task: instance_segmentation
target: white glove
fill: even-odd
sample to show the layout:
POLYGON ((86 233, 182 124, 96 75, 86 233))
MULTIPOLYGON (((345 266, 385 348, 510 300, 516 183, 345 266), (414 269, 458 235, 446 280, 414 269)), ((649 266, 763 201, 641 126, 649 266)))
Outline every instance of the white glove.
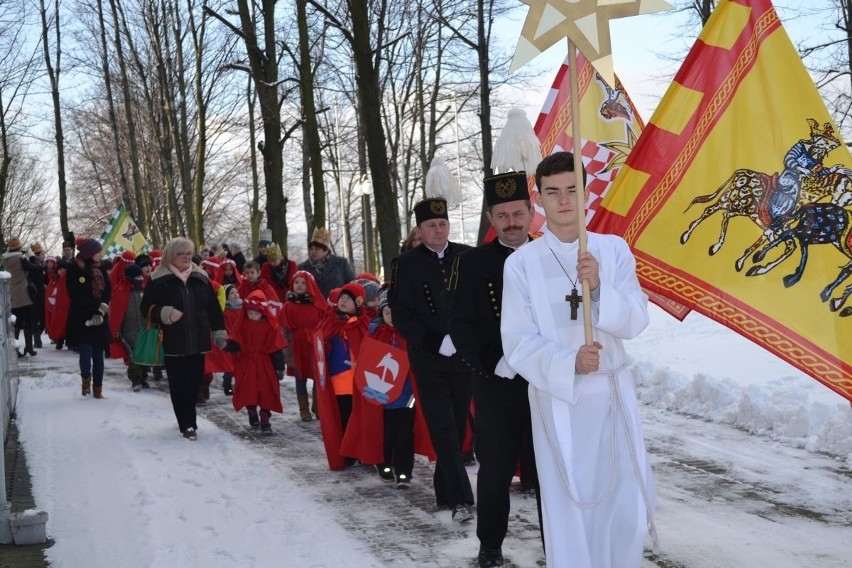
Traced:
POLYGON ((446 334, 443 339, 442 343, 439 349, 439 354, 444 356, 449 357, 456 353, 456 349, 449 334, 446 334))
POLYGON ((506 361, 505 356, 500 358, 494 372, 494 374, 503 378, 510 379, 508 380, 514 379, 516 373, 509 365, 506 361))
POLYGON ((169 325, 178 321, 179 321, 183 314, 181 311, 171 306, 163 306, 161 309, 160 316, 161 322, 166 325, 169 325))

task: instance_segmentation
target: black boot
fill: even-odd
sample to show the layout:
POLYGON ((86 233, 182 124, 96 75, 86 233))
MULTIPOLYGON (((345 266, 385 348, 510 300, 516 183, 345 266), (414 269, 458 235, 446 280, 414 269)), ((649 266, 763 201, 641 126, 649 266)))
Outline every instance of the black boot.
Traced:
POLYGON ((260 424, 260 419, 259 419, 256 406, 247 406, 247 411, 249 419, 250 426, 253 430, 259 428, 260 424))
POLYGON ((25 353, 29 353, 30 356, 34 356, 38 354, 33 347, 33 335, 32 331, 24 330, 25 346, 25 353))
POLYGON ((225 395, 230 396, 233 394, 232 379, 232 375, 229 373, 225 373, 222 380, 223 391, 225 395))

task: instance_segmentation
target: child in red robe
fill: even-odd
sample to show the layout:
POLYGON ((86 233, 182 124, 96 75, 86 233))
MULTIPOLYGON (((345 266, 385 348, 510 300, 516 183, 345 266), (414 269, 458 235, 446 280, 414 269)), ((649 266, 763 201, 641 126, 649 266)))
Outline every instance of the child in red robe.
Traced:
MULTIPOLYGON (((314 376, 314 353, 312 343, 313 335, 328 309, 327 303, 312 274, 306 271, 297 271, 293 276, 283 309, 283 318, 286 323, 289 344, 292 352, 296 383, 296 391, 301 420, 308 421, 312 419, 307 390, 307 380, 314 376)), ((316 413, 316 391, 314 386, 314 399, 313 412, 316 413)))
POLYGON ((70 304, 70 299, 67 292, 66 283, 66 273, 70 261, 63 260, 56 263, 56 269, 53 273, 49 273, 45 296, 45 327, 49 337, 54 341, 57 351, 63 348, 66 335, 67 320, 70 304))
POLYGON ((226 258, 221 260, 216 270, 214 280, 223 285, 236 285, 238 288, 242 283, 242 276, 237 268, 236 262, 228 258, 226 258))
POLYGON ((361 342, 369 328, 369 319, 363 311, 364 293, 363 287, 353 281, 341 288, 335 309, 328 310, 320 328, 324 342, 325 362, 326 367, 324 384, 320 384, 317 394, 321 431, 329 465, 332 470, 342 469, 354 460, 346 460, 340 451, 341 443, 352 411, 354 383, 354 369, 361 342))
MULTIPOLYGON (((212 350, 205 355, 205 374, 212 374, 218 372, 223 372, 222 385, 224 394, 230 397, 233 393, 233 383, 234 361, 233 353, 219 348, 213 344, 212 350)), ((225 328, 229 336, 233 335, 236 324, 239 320, 242 309, 242 301, 239 296, 236 286, 232 285, 224 285, 226 300, 224 312, 225 328)))
POLYGON ((233 396, 233 408, 238 411, 245 407, 248 413, 250 426, 271 434, 270 416, 272 412, 283 413, 280 393, 279 376, 283 375, 284 369, 283 349, 286 343, 275 316, 271 310, 266 296, 262 292, 256 291, 243 300, 243 308, 232 332, 229 331, 228 349, 234 351, 234 373, 236 380, 233 396))

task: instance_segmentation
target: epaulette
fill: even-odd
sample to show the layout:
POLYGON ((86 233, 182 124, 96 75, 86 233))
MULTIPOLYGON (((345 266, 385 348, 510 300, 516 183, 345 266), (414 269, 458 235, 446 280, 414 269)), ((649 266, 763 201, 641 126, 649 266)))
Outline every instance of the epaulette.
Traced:
POLYGON ((530 240, 535 240, 542 236, 543 234, 543 232, 541 231, 537 231, 537 232, 529 234, 530 240))

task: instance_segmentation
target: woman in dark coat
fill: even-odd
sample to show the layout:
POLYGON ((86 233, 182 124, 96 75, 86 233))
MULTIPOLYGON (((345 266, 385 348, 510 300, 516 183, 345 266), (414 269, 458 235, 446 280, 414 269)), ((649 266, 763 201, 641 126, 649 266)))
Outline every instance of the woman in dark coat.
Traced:
POLYGON ((151 279, 144 292, 141 307, 142 315, 146 318, 150 310, 152 321, 162 325, 165 363, 173 407, 179 428, 184 437, 191 440, 197 440, 197 429, 195 404, 204 373, 205 353, 211 351, 213 342, 220 348, 224 348, 227 342, 223 313, 206 273, 191 261, 194 248, 193 242, 180 236, 168 242, 164 250, 161 263, 151 274, 151 279))
POLYGON ((71 345, 77 345, 79 350, 79 363, 82 380, 82 396, 88 395, 93 386, 93 397, 101 400, 104 369, 104 353, 111 340, 108 322, 108 306, 111 296, 110 280, 106 271, 101 265, 101 244, 93 239, 81 239, 77 245, 78 253, 68 270, 66 276, 66 283, 70 304, 67 322, 66 340, 71 345))

